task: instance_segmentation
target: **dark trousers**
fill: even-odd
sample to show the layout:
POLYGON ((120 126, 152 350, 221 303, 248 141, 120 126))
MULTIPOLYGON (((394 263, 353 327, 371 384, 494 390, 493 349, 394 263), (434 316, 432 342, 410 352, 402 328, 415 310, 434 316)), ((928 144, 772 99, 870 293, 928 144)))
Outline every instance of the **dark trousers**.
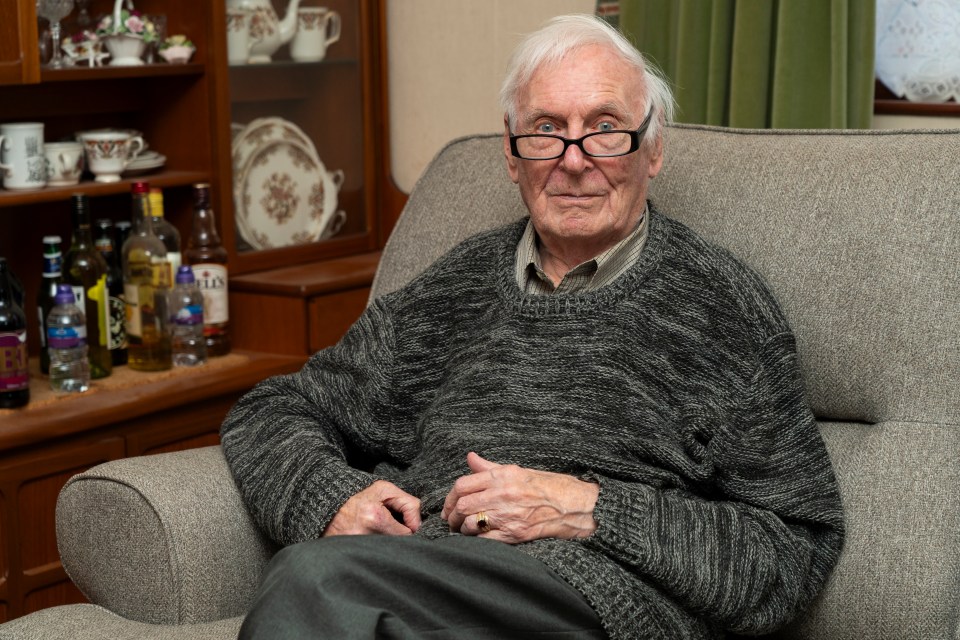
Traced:
POLYGON ((458 638, 562 640, 606 638, 597 616, 580 594, 544 564, 509 545, 479 538, 455 536, 430 541, 416 537, 368 536, 341 536, 312 541, 285 548, 272 561, 240 633, 240 639, 288 640, 329 638, 339 640, 384 638, 395 639, 439 639, 458 638))

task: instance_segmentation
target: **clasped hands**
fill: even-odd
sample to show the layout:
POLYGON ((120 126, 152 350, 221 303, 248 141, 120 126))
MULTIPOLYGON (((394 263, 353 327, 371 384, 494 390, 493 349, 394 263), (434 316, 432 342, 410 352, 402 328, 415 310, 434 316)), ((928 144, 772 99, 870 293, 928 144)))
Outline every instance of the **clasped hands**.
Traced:
MULTIPOLYGON (((541 538, 576 538, 589 536, 597 527, 592 513, 599 494, 599 485, 567 475, 529 469, 513 465, 499 465, 471 452, 466 456, 470 473, 457 479, 445 500, 441 515, 449 524, 451 530, 467 535, 476 535, 513 544, 541 538), (476 515, 482 510, 487 522, 487 531, 480 531, 476 515)), ((396 535, 409 535, 417 531, 421 525, 420 500, 388 481, 378 480, 346 501, 325 529, 324 536, 373 534, 396 535)))

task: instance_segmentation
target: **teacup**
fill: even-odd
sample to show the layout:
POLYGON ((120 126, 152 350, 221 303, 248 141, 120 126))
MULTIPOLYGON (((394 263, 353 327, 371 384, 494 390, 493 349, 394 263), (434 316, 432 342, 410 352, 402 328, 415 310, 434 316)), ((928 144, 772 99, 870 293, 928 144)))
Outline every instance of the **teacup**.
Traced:
POLYGON ((46 185, 47 179, 46 162, 44 156, 44 123, 29 122, 31 123, 12 123, 0 125, 0 174, 3 180, 3 186, 7 189, 16 190, 40 188, 46 185))
POLYGON ((88 132, 80 135, 86 154, 88 168, 95 176, 95 182, 117 182, 121 180, 121 174, 130 162, 137 157, 144 147, 144 141, 142 137, 120 132, 88 132))
POLYGON ((82 144, 77 142, 53 142, 44 144, 44 151, 46 159, 47 173, 47 185, 52 186, 59 186, 74 185, 79 182, 84 168, 84 149, 82 144))
POLYGON ((317 62, 324 59, 328 45, 335 43, 339 40, 341 33, 341 20, 340 15, 337 11, 324 7, 303 7, 298 10, 298 19, 297 30, 290 46, 290 53, 293 60, 299 62, 317 62))

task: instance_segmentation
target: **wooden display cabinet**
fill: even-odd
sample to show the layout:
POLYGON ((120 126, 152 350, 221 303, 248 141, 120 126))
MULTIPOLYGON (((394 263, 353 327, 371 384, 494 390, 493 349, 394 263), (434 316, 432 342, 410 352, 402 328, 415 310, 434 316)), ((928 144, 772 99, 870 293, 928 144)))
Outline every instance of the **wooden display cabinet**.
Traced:
MULTIPOLYGON (((144 374, 121 367, 81 396, 49 398, 46 378, 33 371, 34 400, 24 409, 0 411, 0 621, 81 598, 60 567, 55 545, 54 508, 57 492, 71 475, 106 460, 217 443, 220 421, 233 402, 261 378, 298 369, 310 352, 336 340, 362 310, 387 228, 379 220, 377 187, 382 184, 381 22, 383 0, 303 0, 304 6, 323 4, 340 11, 343 20, 341 40, 328 49, 328 58, 318 63, 292 63, 285 45, 269 66, 228 67, 224 3, 187 0, 134 0, 141 13, 166 15, 168 34, 185 33, 198 47, 190 63, 50 70, 41 65, 35 0, 4 0, 0 5, 0 122, 43 121, 46 142, 69 138, 77 131, 108 126, 141 130, 148 144, 168 158, 161 169, 112 184, 98 184, 87 175, 79 185, 24 191, 0 190, 0 253, 25 285, 29 350, 35 366, 40 336, 35 297, 41 283, 43 235, 60 235, 65 252, 71 239, 70 194, 87 193, 93 219, 130 220, 130 187, 136 179, 164 188, 165 214, 187 240, 192 222, 191 185, 209 181, 221 237, 229 253, 231 312, 234 352, 199 370, 144 374), (337 200, 348 216, 340 233, 326 241, 261 251, 246 251, 234 225, 231 154, 231 123, 266 116, 288 117, 309 134, 328 170, 343 169, 345 179, 337 200), (262 338, 270 334, 288 337, 275 344, 262 338), (291 314, 265 314, 264 310, 292 309, 291 314), (299 334, 289 329, 291 321, 303 328, 299 334)), ((91 0, 89 11, 95 18, 112 11, 113 0, 91 0)), ((65 33, 75 32, 74 15, 63 21, 65 33)))

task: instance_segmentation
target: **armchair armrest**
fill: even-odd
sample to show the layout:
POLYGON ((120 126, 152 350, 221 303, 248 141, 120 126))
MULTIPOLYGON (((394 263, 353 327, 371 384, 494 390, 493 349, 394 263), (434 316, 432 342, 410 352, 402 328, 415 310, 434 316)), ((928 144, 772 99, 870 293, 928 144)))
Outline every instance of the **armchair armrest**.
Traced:
POLYGON ((181 624, 212 621, 245 614, 264 568, 277 548, 258 530, 246 511, 219 446, 118 460, 103 464, 71 478, 59 495, 56 514, 58 546, 65 571, 90 601, 129 619, 150 623, 181 624))

